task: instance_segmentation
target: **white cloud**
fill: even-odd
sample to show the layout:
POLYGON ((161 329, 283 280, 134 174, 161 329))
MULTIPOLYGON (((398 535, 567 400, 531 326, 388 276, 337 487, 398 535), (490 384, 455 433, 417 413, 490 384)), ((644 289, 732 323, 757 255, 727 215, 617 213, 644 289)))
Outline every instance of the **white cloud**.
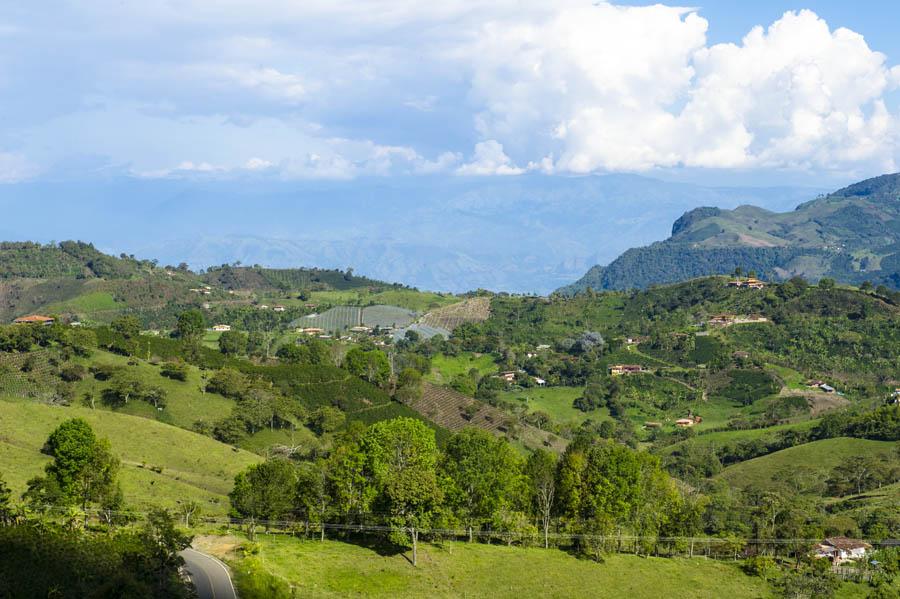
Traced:
POLYGON ((0 184, 5 183, 15 183, 33 178, 39 174, 39 168, 30 162, 22 154, 0 152, 0 184))
POLYGON ((32 52, 0 41, 0 90, 10 99, 40 95, 40 85, 28 73, 44 73, 46 56, 63 57, 51 66, 67 74, 66 85, 43 94, 40 116, 13 120, 29 107, 15 102, 0 103, 0 123, 29 122, 28 127, 4 123, 0 134, 36 151, 24 155, 44 165, 64 161, 59 152, 92 152, 144 172, 195 173, 276 172, 283 176, 340 177, 405 173, 517 174, 529 169, 550 173, 645 170, 678 167, 717 169, 792 169, 809 172, 894 170, 900 156, 900 117, 887 95, 900 83, 900 67, 893 68, 854 31, 832 27, 810 11, 789 12, 767 27, 756 27, 737 43, 709 45, 703 10, 664 6, 621 6, 590 0, 498 0, 489 4, 460 0, 426 3, 403 0, 242 0, 123 3, 116 0, 85 0, 51 16, 34 8, 34 21, 11 21, 9 27, 36 32, 32 52), (211 170, 175 168, 171 140, 178 138, 178 152, 195 158, 192 166, 221 165, 211 170), (49 126, 69 118, 68 145, 55 144, 49 126), (155 119, 153 127, 128 116, 134 106, 155 119), (103 119, 78 119, 86 110, 107 112, 103 119), (464 164, 461 157, 475 142, 474 156, 464 164))
POLYGON ((472 161, 461 166, 456 170, 457 174, 464 175, 516 175, 526 172, 521 168, 515 166, 512 161, 504 152, 503 145, 495 140, 490 140, 476 144, 472 161))

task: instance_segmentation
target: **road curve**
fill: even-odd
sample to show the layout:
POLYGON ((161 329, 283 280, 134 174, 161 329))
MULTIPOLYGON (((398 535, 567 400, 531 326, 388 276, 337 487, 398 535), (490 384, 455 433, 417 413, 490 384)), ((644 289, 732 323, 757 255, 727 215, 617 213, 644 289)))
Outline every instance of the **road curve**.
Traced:
POLYGON ((238 599, 227 569, 222 562, 210 556, 189 548, 184 550, 179 554, 185 561, 185 568, 196 589, 200 599, 238 599))

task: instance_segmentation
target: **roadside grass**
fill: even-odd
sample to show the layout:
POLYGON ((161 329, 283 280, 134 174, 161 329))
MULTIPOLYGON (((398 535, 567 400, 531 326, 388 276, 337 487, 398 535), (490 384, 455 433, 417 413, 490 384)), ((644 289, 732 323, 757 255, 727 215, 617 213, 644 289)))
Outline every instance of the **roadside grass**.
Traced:
POLYGON ((201 503, 204 514, 221 515, 228 512, 227 493, 231 490, 234 476, 249 465, 262 459, 251 453, 233 448, 204 436, 161 423, 124 414, 79 407, 57 407, 25 400, 0 400, 0 469, 15 495, 22 494, 30 478, 43 474, 43 466, 51 459, 39 452, 51 431, 65 419, 77 417, 86 419, 99 437, 109 439, 113 451, 123 463, 119 475, 127 506, 141 509, 154 506, 173 508, 188 497, 201 503))
POLYGON ((244 599, 266 596, 282 596, 327 597, 363 596, 378 597, 572 597, 649 599, 664 596, 674 598, 728 597, 732 599, 768 597, 772 592, 763 580, 745 575, 736 564, 700 559, 643 558, 630 555, 608 555, 603 564, 578 558, 560 550, 448 542, 438 545, 421 543, 419 547, 419 567, 411 567, 408 552, 401 554, 378 544, 370 547, 336 541, 303 540, 279 535, 258 535, 255 545, 260 552, 248 558, 238 558, 230 554, 233 569, 249 575, 237 577, 238 589, 244 599))
POLYGON ((432 359, 432 371, 427 379, 437 384, 449 384, 453 377, 459 374, 466 374, 473 368, 477 369, 481 376, 492 374, 496 372, 497 368, 491 355, 485 354, 476 354, 465 352, 452 357, 441 354, 435 355, 432 359))
POLYGON ((769 487, 773 485, 773 476, 777 473, 787 471, 800 465, 819 471, 825 477, 831 469, 853 456, 891 455, 897 445, 892 442, 841 437, 816 441, 792 447, 730 466, 720 473, 717 478, 724 480, 734 487, 769 487))

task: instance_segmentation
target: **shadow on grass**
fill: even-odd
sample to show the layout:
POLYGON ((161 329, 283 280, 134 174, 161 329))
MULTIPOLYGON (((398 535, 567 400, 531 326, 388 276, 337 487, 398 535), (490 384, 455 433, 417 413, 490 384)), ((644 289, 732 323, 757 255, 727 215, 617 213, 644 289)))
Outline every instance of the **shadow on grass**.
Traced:
POLYGON ((330 537, 334 539, 368 549, 383 557, 390 557, 401 556, 411 564, 413 562, 407 554, 411 549, 410 547, 398 544, 382 536, 349 533, 343 535, 330 537))

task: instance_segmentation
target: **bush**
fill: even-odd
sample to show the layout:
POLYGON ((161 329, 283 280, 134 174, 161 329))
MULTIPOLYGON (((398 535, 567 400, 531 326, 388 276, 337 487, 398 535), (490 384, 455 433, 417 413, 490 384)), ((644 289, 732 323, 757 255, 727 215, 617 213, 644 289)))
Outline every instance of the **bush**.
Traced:
POLYGON ((188 367, 185 363, 178 361, 171 361, 164 364, 161 370, 161 375, 174 380, 182 381, 186 381, 188 376, 188 367))
POLYGON ((77 364, 72 364, 63 367, 60 372, 60 377, 63 381, 70 382, 75 382, 80 381, 85 377, 87 372, 84 366, 77 364))

